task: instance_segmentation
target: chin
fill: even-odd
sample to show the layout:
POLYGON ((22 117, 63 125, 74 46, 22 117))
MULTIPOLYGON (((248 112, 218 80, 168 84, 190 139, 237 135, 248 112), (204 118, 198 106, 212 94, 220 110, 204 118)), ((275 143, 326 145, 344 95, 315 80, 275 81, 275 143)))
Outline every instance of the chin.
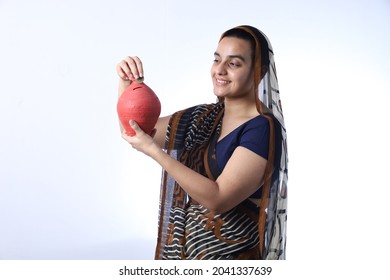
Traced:
POLYGON ((225 97, 226 93, 225 95, 225 92, 222 92, 218 90, 213 89, 215 90, 213 91, 215 96, 218 97, 225 97))

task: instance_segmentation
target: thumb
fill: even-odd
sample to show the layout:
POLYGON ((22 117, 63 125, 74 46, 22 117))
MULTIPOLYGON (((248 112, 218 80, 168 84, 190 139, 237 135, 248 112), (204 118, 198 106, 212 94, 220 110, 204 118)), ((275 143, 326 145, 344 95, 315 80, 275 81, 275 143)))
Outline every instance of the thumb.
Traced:
POLYGON ((129 123, 131 127, 136 133, 142 130, 140 128, 139 125, 135 122, 137 121, 131 120, 130 119, 129 123))

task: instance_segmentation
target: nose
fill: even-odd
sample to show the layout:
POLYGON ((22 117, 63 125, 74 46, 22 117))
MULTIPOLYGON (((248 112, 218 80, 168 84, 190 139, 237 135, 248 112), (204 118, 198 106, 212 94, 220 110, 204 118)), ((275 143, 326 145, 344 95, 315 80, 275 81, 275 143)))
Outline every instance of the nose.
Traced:
POLYGON ((215 74, 221 75, 225 75, 227 73, 226 68, 226 67, 225 63, 220 62, 220 63, 214 65, 214 70, 215 74))

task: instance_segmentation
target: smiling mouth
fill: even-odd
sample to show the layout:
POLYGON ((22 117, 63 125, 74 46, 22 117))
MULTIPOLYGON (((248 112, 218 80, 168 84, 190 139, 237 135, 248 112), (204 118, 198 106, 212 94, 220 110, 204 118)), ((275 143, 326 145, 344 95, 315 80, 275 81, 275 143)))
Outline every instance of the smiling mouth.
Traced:
POLYGON ((226 85, 230 83, 230 81, 220 80, 222 79, 216 79, 216 83, 220 85, 226 85))

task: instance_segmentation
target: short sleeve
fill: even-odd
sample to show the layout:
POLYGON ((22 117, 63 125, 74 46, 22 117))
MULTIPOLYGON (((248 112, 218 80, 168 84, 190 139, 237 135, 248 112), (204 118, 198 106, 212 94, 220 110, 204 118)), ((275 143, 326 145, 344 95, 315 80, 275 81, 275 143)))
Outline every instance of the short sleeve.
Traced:
POLYGON ((259 118, 252 119, 254 121, 249 122, 243 131, 240 138, 239 145, 248 149, 252 151, 262 157, 268 160, 269 146, 269 142, 270 132, 269 123, 267 119, 263 117, 259 118))
POLYGON ((269 139, 270 134, 269 123, 268 119, 260 115, 245 123, 238 128, 233 131, 216 144, 216 157, 220 170, 223 170, 228 161, 236 148, 239 146, 245 147, 263 158, 268 159, 269 139))

